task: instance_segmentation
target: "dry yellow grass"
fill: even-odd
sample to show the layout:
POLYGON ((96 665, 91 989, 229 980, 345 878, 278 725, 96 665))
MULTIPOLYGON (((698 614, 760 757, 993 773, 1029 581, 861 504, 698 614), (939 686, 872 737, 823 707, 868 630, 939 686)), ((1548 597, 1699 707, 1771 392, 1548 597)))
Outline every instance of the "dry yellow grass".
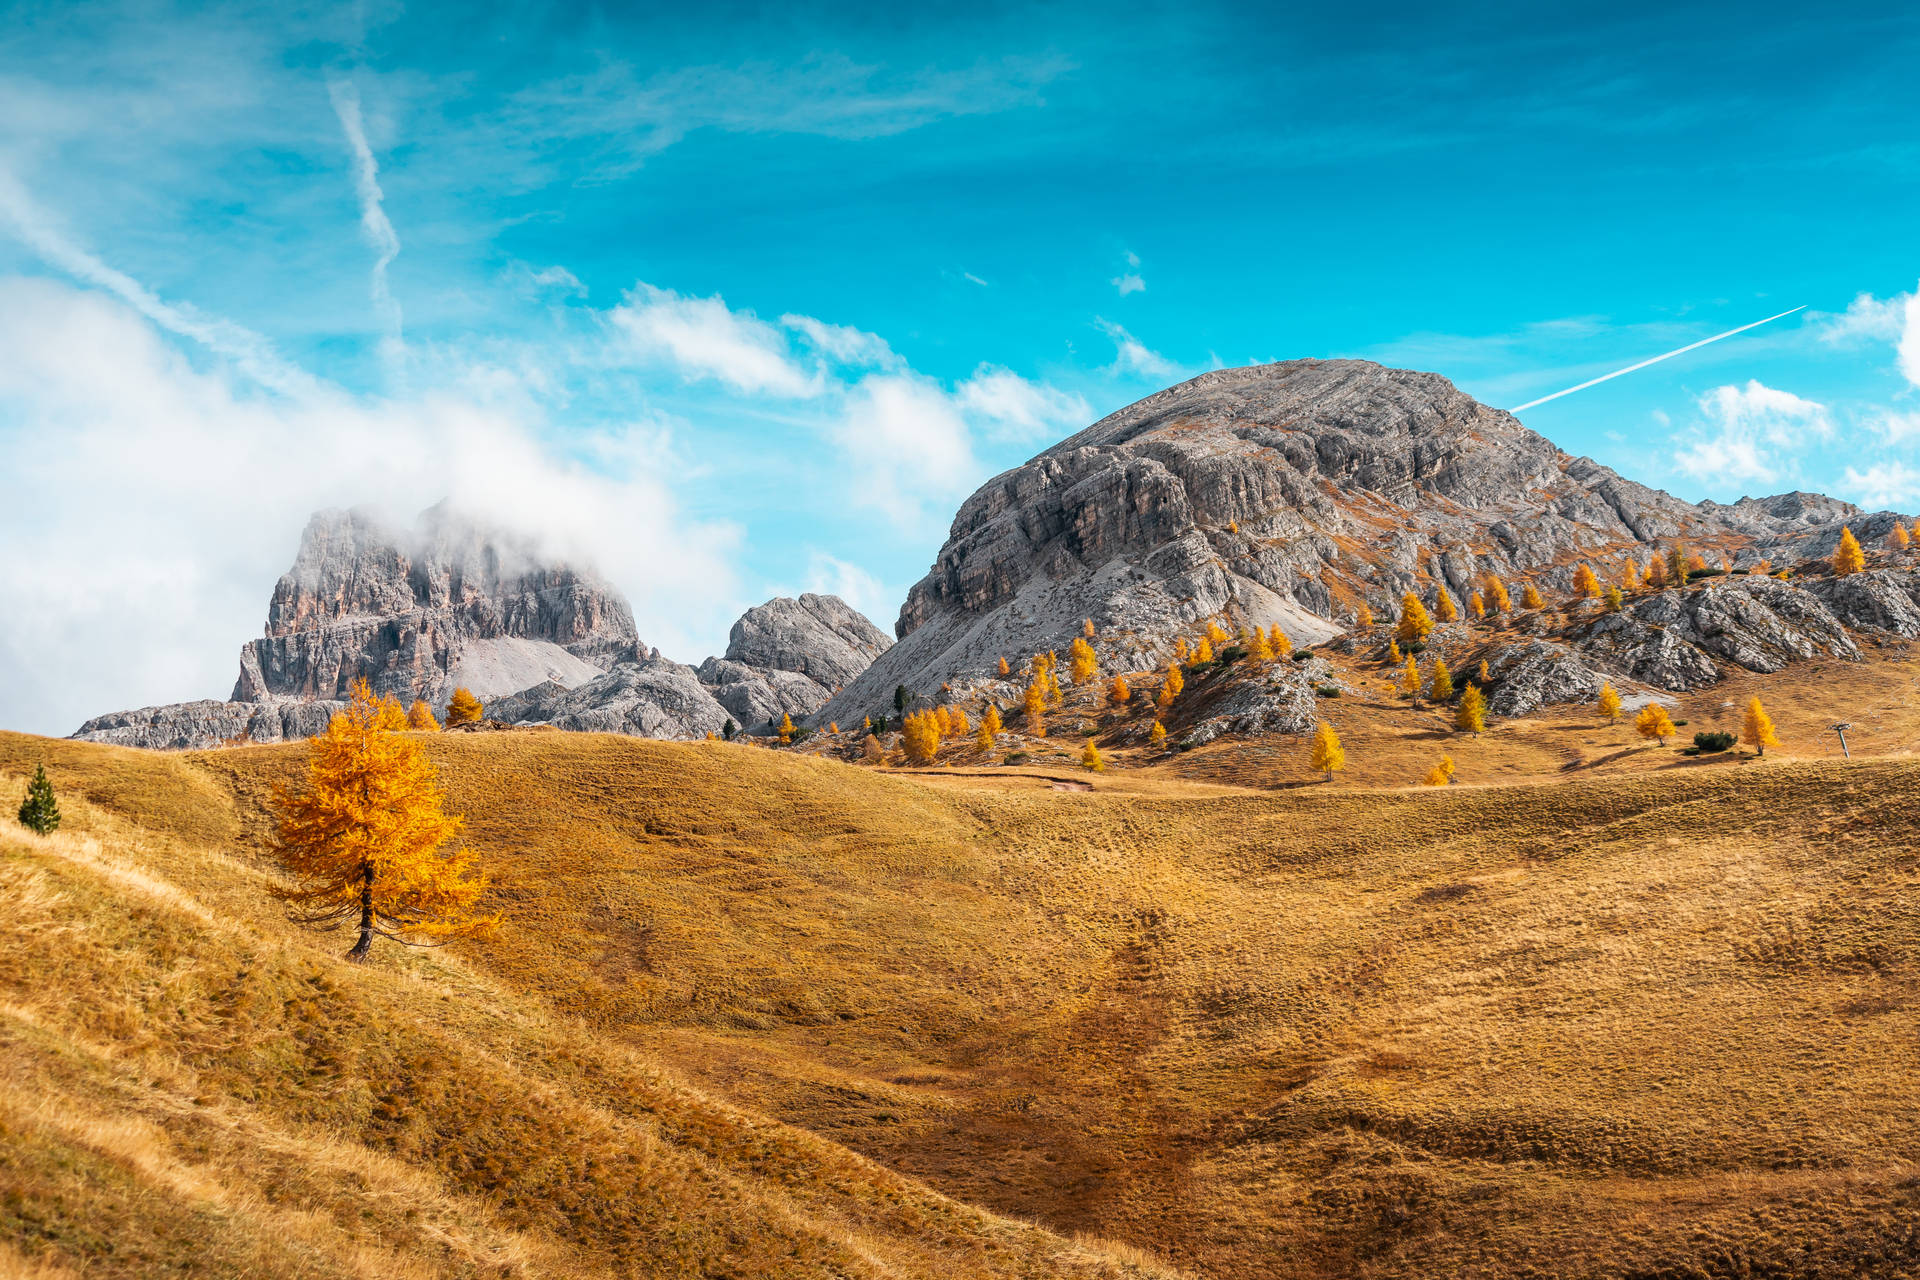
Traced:
MULTIPOLYGON (((48 839, 0 826, 0 1157, 0 1265, 20 1274, 304 1276, 1141 1276, 1162 1270, 966 1206, 821 1138, 739 1109, 697 1090, 628 1043, 604 1037, 451 952, 391 953, 364 970, 340 963, 334 937, 295 934, 262 894, 263 872, 244 836, 253 817, 227 790, 235 775, 189 759, 0 735, 0 802, 18 804, 22 760, 43 758, 66 783, 64 829, 48 839)), ((275 767, 298 753, 242 753, 275 767)))
MULTIPOLYGON (((1919 762, 1791 760, 1670 768, 1546 722, 1508 734, 1520 784, 1421 790, 1286 785, 1291 762, 1242 743, 1058 792, 1045 770, 893 774, 789 753, 560 734, 451 735, 428 744, 494 868, 506 924, 493 939, 353 970, 333 959, 345 941, 291 936, 259 889, 267 789, 299 766, 298 748, 253 748, 173 758, 0 735, 1 802, 42 752, 80 817, 75 849, 8 836, 7 921, 0 971, 9 1080, 47 1080, 62 1104, 30 1129, 80 1169, 86 1122, 143 1119, 180 1145, 170 1115, 202 1117, 189 1162, 243 1206, 258 1182, 290 1179, 276 1210, 310 1215, 337 1272, 370 1248, 444 1275, 497 1255, 524 1274, 616 1272, 628 1249, 697 1274, 1119 1274, 1163 1258, 1204 1276, 1901 1275, 1920 1273, 1920 981, 1919 762), (367 1159, 433 1193, 419 1223, 317 1160, 274 1175, 269 1135, 367 1159), (1177 777, 1233 750, 1271 791, 1177 777), (955 1201, 1041 1224, 1029 1232, 955 1201)), ((102 1205, 187 1236, 197 1210, 165 1175, 165 1150, 141 1163, 97 1153, 87 1184, 66 1185, 30 1156, 27 1202, 97 1223, 102 1205)), ((1382 704, 1378 726, 1341 727, 1361 782, 1361 745, 1414 714, 1382 704)), ((7 1237, 57 1241, 49 1264, 74 1265, 83 1236, 29 1235, 4 1218, 7 1237)), ((1784 733, 1811 709, 1768 694, 1784 733)))

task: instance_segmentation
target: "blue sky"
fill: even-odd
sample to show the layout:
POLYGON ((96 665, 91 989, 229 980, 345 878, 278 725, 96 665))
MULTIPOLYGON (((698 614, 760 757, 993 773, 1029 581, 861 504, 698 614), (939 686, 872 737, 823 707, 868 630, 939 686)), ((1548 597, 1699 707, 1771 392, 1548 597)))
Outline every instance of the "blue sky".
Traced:
POLYGON ((1875 506, 1920 507, 1920 260, 1913 229, 1920 188, 1920 16, 1900 7, 1774 8, 1488 5, 1466 18, 1436 10, 1097 6, 451 7, 370 3, 329 9, 27 4, 0 14, 0 474, 0 665, 0 724, 55 733, 118 706, 223 694, 310 509, 365 501, 408 512, 448 494, 598 561, 631 595, 644 636, 684 661, 718 650, 739 609, 780 591, 838 589, 889 628, 905 587, 927 569, 956 504, 985 478, 1138 396, 1217 364, 1347 354, 1442 372, 1485 401, 1506 407, 1793 305, 1810 311, 1525 413, 1555 443, 1691 499, 1817 488, 1875 506))

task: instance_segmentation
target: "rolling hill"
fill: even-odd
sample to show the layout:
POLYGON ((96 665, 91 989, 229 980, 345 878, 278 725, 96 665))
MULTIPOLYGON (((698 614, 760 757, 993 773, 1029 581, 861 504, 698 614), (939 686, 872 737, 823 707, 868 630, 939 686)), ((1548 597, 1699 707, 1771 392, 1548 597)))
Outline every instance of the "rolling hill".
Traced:
MULTIPOLYGON (((1300 787, 1230 762, 1250 745, 1228 742, 1091 782, 1039 768, 896 773, 752 747, 529 731, 426 739, 495 876, 505 923, 494 938, 347 967, 339 938, 292 931, 265 895, 264 800, 301 762, 294 744, 178 755, 0 734, 0 804, 44 758, 73 817, 57 836, 0 835, 8 902, 0 974, 7 1080, 1 1225, 19 1257, 90 1274, 757 1275, 1635 1276, 1896 1275, 1920 1272, 1920 1060, 1920 841, 1902 819, 1920 803, 1920 761, 1777 759, 1688 768, 1668 752, 1570 775, 1550 766, 1553 725, 1509 726, 1502 784, 1433 790, 1300 787)), ((1385 706, 1353 739, 1410 761, 1431 744, 1400 740, 1385 706)))

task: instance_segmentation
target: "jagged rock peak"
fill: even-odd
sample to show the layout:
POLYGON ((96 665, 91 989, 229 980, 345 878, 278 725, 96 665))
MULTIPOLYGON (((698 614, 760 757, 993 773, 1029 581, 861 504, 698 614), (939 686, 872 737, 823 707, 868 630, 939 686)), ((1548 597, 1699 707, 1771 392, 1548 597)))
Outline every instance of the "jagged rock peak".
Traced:
POLYGON ((641 647, 627 602, 592 570, 543 553, 531 539, 483 524, 443 503, 423 513, 412 529, 396 530, 367 509, 322 511, 309 520, 292 568, 275 584, 264 637, 246 646, 232 699, 247 702, 276 697, 342 697, 353 679, 365 676, 381 691, 403 697, 441 698, 456 682, 474 685, 481 694, 511 692, 547 678, 578 684, 618 662, 638 658, 641 647))
POLYGON ((725 660, 756 668, 800 673, 832 691, 862 672, 894 642, 872 622, 837 596, 806 593, 796 598, 774 598, 747 611, 731 628, 725 660))

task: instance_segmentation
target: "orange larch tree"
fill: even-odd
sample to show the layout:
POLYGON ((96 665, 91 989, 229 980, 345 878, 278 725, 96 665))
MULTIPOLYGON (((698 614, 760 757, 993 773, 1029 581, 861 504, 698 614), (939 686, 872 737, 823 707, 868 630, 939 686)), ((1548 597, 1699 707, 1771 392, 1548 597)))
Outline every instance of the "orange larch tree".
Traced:
POLYGON ((1836 575, 1845 576, 1860 572, 1865 566, 1864 552, 1849 527, 1843 527, 1841 539, 1833 554, 1832 567, 1836 575))
POLYGON ((456 689, 450 701, 445 722, 451 724, 475 723, 481 720, 483 713, 483 705, 466 687, 456 689))
POLYGON ((488 930, 498 918, 477 914, 476 905, 489 883, 470 848, 443 848, 462 831, 463 819, 447 814, 436 771, 420 743, 382 727, 382 708, 363 681, 354 682, 351 701, 308 746, 306 790, 295 795, 276 788, 274 804, 279 813, 274 848, 292 881, 273 890, 299 923, 327 927, 357 920, 358 938, 347 959, 364 962, 377 934, 417 946, 488 930))

